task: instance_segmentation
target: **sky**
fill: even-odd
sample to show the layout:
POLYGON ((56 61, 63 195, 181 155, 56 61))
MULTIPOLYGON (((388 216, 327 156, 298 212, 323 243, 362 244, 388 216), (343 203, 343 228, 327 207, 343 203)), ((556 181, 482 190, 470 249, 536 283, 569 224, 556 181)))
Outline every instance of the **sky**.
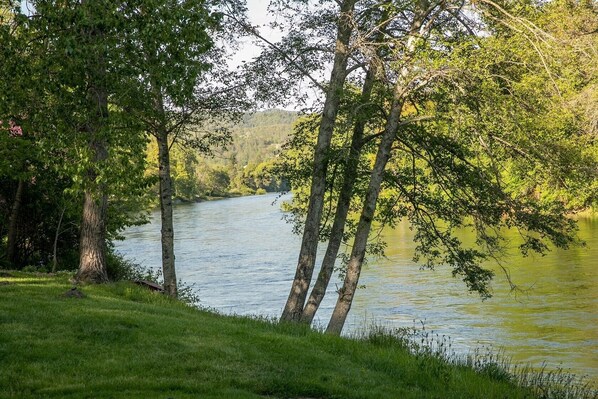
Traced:
MULTIPOLYGON (((266 11, 270 0, 247 0, 248 16, 250 23, 254 26, 259 26, 259 30, 262 35, 269 40, 273 41, 277 41, 282 38, 282 34, 278 31, 273 30, 266 25, 273 20, 273 16, 266 11)), ((244 61, 249 61, 260 53, 259 47, 252 43, 252 38, 245 38, 237 53, 232 57, 231 66, 238 66, 244 61)))
MULTIPOLYGON (((261 35, 271 42, 276 42, 282 39, 284 32, 270 28, 268 24, 275 20, 276 16, 268 13, 268 9, 269 0, 247 0, 248 17, 251 24, 258 27, 261 35)), ((257 39, 248 37, 243 39, 237 51, 229 62, 229 67, 234 68, 242 64, 243 61, 248 62, 260 54, 261 49, 253 42, 257 39)), ((304 87, 308 94, 308 103, 314 103, 321 94, 313 89, 304 87)), ((306 104, 301 105, 293 103, 276 106, 278 108, 297 111, 306 106, 306 104)))

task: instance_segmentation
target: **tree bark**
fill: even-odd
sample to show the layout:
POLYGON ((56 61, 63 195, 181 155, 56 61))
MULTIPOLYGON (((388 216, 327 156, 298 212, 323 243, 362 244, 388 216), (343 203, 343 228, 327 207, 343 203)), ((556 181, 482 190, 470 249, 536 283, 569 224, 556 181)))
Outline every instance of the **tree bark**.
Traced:
POLYGON ((349 47, 352 31, 351 15, 353 11, 356 0, 345 0, 341 3, 334 61, 319 129, 318 138, 315 150, 309 203, 295 277, 284 309, 280 320, 296 322, 300 320, 314 269, 319 239, 319 233, 326 183, 326 175, 328 164, 327 155, 330 145, 338 111, 342 91, 347 72, 347 67, 349 55, 349 47))
POLYGON ((162 265, 164 281, 164 292, 171 297, 177 297, 177 284, 175 264, 173 215, 172 198, 173 193, 170 169, 170 162, 168 138, 168 134, 165 129, 161 129, 156 136, 159 154, 159 176, 160 198, 161 220, 162 265))
MULTIPOLYGON (((170 156, 169 133, 166 121, 166 112, 164 102, 164 98, 160 84, 151 75, 151 88, 153 96, 155 118, 154 127, 152 132, 156 139, 158 147, 159 181, 159 193, 161 216, 161 238, 162 260, 162 270, 164 282, 164 293, 172 297, 176 298, 178 293, 175 262, 174 241, 173 208, 172 202, 173 188, 170 165, 170 156)), ((153 63, 157 62, 154 54, 147 54, 148 59, 153 63)))
MULTIPOLYGON (((358 170, 359 160, 367 117, 358 115, 353 132, 346 166, 343 177, 343 182, 337 203, 335 216, 326 251, 317 279, 306 304, 301 317, 301 322, 311 324, 324 297, 331 278, 336 260, 342 240, 358 170)), ((370 100, 375 81, 376 73, 375 60, 370 65, 363 84, 360 105, 367 104, 370 100)))
POLYGON ((96 183, 98 175, 95 168, 100 168, 102 164, 106 162, 108 154, 106 141, 97 137, 106 117, 108 112, 107 103, 107 96, 105 91, 98 91, 97 100, 99 109, 104 111, 106 116, 100 116, 99 125, 87 127, 90 138, 89 146, 92 153, 94 166, 90 166, 84 177, 85 184, 83 209, 80 233, 80 260, 79 269, 75 279, 81 282, 103 283, 108 281, 106 262, 106 234, 108 199, 105 183, 96 183))
POLYGON ((24 189, 25 183, 23 179, 19 179, 17 188, 9 220, 7 240, 7 258, 10 263, 14 265, 17 260, 17 254, 18 222, 24 189))
POLYGON ((427 0, 421 0, 416 6, 416 10, 411 24, 410 35, 405 44, 406 52, 404 59, 404 65, 399 72, 393 91, 393 100, 383 135, 377 151, 376 159, 370 175, 370 180, 355 237, 343 284, 338 294, 338 298, 326 331, 331 334, 340 335, 351 307, 359 280, 366 252, 367 243, 373 220, 386 166, 390 157, 397 132, 400 125, 401 115, 405 97, 408 89, 405 85, 410 71, 409 60, 415 50, 415 42, 417 37, 422 37, 425 32, 421 31, 423 23, 429 12, 427 0))
POLYGON ((359 222, 343 285, 339 292, 339 297, 327 328, 326 333, 340 334, 351 306, 359 279, 366 251, 367 242, 375 212, 385 168, 390 156, 394 140, 398 129, 403 102, 395 98, 378 150, 374 166, 371 173, 368 189, 359 222))
MULTIPOLYGON (((86 26, 82 32, 88 41, 87 45, 94 47, 96 52, 85 66, 88 80, 87 98, 89 106, 89 115, 84 130, 88 137, 88 147, 90 151, 92 164, 88 168, 83 177, 84 183, 84 200, 80 236, 80 260, 79 269, 76 277, 76 281, 100 283, 108 281, 106 266, 106 233, 108 200, 106 183, 97 181, 99 175, 97 170, 103 168, 108 158, 108 145, 106 137, 109 119, 106 62, 103 44, 105 33, 100 26, 86 26)), ((85 4, 89 1, 81 1, 85 4)))
POLYGON ((101 193, 97 198, 91 190, 85 190, 80 238, 80 263, 78 272, 76 276, 77 281, 85 282, 102 283, 108 281, 106 266, 106 230, 107 196, 101 193))

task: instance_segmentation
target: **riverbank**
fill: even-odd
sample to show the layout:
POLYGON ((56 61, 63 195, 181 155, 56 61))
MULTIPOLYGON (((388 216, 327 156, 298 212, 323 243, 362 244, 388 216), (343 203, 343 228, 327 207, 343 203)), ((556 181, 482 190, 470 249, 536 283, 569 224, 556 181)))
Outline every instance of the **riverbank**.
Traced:
POLYGON ((323 335, 300 326, 278 325, 266 321, 220 315, 194 308, 126 282, 80 287, 80 291, 71 291, 70 276, 1 272, 0 280, 0 398, 51 397, 62 398, 155 398, 396 398, 506 398, 563 397, 558 395, 535 396, 531 390, 514 386, 512 377, 490 362, 476 371, 470 367, 451 365, 434 356, 412 355, 403 342, 377 332, 360 341, 323 335))
POLYGON ((70 291, 69 275, 49 276, 18 273, 2 273, 0 280, 0 398, 42 397, 47 398, 265 398, 533 398, 531 390, 515 387, 505 376, 480 373, 467 367, 444 364, 441 360, 412 355, 397 341, 390 339, 353 340, 324 335, 300 326, 280 325, 248 318, 225 316, 193 308, 127 282, 80 287, 82 295, 64 294, 70 291))
MULTIPOLYGON (((520 290, 513 292, 500 268, 494 268, 497 274, 493 286, 494 298, 482 302, 478 296, 468 294, 462 280, 451 277, 450 268, 440 267, 434 271, 422 270, 413 261, 413 232, 405 222, 383 232, 388 245, 385 258, 371 257, 367 268, 363 271, 361 281, 366 288, 359 290, 346 325, 346 333, 351 333, 373 323, 391 328, 408 328, 422 320, 428 329, 453 338, 453 349, 463 356, 480 345, 502 348, 515 363, 532 365, 539 368, 545 363, 550 371, 561 367, 578 375, 587 375, 598 385, 598 363, 588 354, 596 351, 595 294, 598 289, 598 268, 594 267, 598 255, 598 218, 580 219, 580 236, 588 245, 584 247, 573 247, 566 251, 553 251, 542 257, 517 257, 518 232, 514 230, 505 237, 516 248, 505 259, 512 278, 520 290)), ((278 193, 179 206, 175 211, 175 236, 177 248, 177 277, 199 291, 202 305, 227 313, 249 315, 257 313, 267 317, 277 317, 287 298, 297 260, 301 239, 285 221, 277 203, 278 193)), ((126 258, 148 269, 161 270, 160 215, 153 212, 150 224, 132 227, 121 233, 127 240, 115 243, 115 250, 126 258)), ((342 284, 335 275, 319 312, 317 323, 325 326, 335 305, 337 283, 342 284)), ((475 245, 475 235, 463 235, 464 246, 475 245)))

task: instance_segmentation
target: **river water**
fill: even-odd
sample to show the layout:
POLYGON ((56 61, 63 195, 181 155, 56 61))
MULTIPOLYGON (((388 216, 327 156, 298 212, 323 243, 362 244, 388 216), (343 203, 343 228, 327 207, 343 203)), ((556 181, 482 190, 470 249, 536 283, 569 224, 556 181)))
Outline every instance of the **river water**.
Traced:
MULTIPOLYGON (((384 232, 388 245, 386 258, 371 259, 362 274, 361 282, 365 287, 358 291, 345 331, 350 333, 373 323, 393 328, 425 325, 426 330, 450 336, 455 350, 462 352, 489 345, 501 349, 516 362, 538 366, 544 362, 550 370, 559 367, 598 382, 598 218, 579 218, 579 235, 587 243, 586 247, 552 251, 548 255, 524 258, 514 254, 507 257, 505 264, 520 290, 513 292, 499 267, 493 285, 493 298, 482 302, 476 294, 469 294, 460 280, 452 278, 449 269, 440 267, 433 271, 423 270, 411 260, 413 253, 413 234, 407 224, 400 224, 396 229, 384 232)), ((178 277, 199 290, 200 304, 224 313, 278 317, 286 300, 294 273, 300 241, 285 222, 276 195, 268 194, 192 204, 177 205, 175 209, 175 246, 178 277)), ((159 269, 161 256, 159 213, 153 213, 150 224, 128 228, 124 233, 125 240, 116 244, 116 249, 128 258, 147 267, 159 269)), ((315 322, 325 326, 336 299, 336 281, 332 284, 315 322)))

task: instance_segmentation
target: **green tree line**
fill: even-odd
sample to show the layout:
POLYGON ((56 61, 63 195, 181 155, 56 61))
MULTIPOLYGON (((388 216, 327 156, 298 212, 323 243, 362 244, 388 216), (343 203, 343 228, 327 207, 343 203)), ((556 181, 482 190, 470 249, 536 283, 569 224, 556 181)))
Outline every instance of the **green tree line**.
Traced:
MULTIPOLYGON (((285 144, 289 139, 297 116, 296 112, 272 109, 270 110, 244 114, 239 121, 225 126, 230 132, 230 141, 227 145, 212 150, 210 154, 203 154, 182 144, 174 145, 171 152, 171 164, 175 198, 184 201, 194 201, 214 197, 222 197, 284 191, 289 189, 288 183, 281 174, 277 172, 276 164, 285 144)), ((148 161, 147 176, 156 176, 158 172, 158 165, 156 161, 157 147, 154 143, 150 143, 147 151, 148 161)))

